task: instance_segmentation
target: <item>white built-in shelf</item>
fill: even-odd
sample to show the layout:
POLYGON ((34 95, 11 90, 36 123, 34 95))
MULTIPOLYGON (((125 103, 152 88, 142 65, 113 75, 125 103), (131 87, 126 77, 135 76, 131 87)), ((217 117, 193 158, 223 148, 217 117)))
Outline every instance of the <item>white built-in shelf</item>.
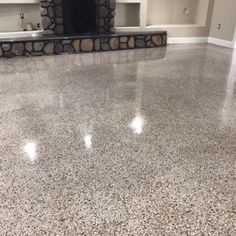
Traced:
POLYGON ((0 0, 0 4, 38 4, 40 1, 41 0, 0 0))
POLYGON ((34 37, 38 37, 43 35, 43 30, 37 30, 33 31, 23 31, 15 32, 11 32, 3 33, 5 32, 0 32, 0 39, 7 39, 12 38, 16 39, 17 38, 34 37))
POLYGON ((167 28, 175 28, 198 27, 205 27, 207 18, 207 14, 209 7, 209 0, 146 0, 116 0, 117 4, 116 21, 116 31, 150 31, 162 29, 167 28))

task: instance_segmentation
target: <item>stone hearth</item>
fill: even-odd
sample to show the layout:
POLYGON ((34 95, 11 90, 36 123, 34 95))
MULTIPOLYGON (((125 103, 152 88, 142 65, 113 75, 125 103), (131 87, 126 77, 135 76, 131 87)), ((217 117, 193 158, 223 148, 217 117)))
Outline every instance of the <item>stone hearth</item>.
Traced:
MULTIPOLYGON (((59 35, 64 34, 63 9, 63 0, 41 0, 41 8, 42 24, 44 31, 45 35, 52 35, 54 34, 59 35)), ((96 33, 101 33, 114 32, 114 21, 116 5, 116 0, 94 0, 96 5, 96 33)))
POLYGON ((0 57, 5 57, 10 58, 16 56, 37 56, 59 54, 77 53, 94 52, 106 51, 115 50, 120 50, 144 48, 150 48, 166 46, 167 39, 167 35, 165 31, 161 32, 129 33, 100 34, 88 36, 46 36, 35 38, 0 40, 0 57))

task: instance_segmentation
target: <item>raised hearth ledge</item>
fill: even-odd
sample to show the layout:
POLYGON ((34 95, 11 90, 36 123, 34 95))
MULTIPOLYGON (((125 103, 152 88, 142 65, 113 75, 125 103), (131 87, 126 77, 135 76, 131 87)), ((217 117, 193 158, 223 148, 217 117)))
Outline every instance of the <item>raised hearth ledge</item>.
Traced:
POLYGON ((157 31, 155 32, 142 32, 120 33, 104 34, 85 36, 45 36, 33 38, 31 37, 27 38, 7 39, 0 39, 0 57, 11 58, 17 56, 33 56, 52 55, 59 54, 78 53, 95 52, 117 50, 121 50, 143 48, 150 48, 166 46, 167 40, 167 33, 164 31, 157 31))

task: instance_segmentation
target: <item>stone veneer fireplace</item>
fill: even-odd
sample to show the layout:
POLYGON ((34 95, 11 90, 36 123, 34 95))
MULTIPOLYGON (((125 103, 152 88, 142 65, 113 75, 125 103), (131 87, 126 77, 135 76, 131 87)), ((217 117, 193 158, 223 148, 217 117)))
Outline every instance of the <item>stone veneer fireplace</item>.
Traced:
POLYGON ((17 56, 36 56, 62 54, 75 53, 96 52, 116 50, 123 50, 141 48, 150 48, 167 46, 167 31, 136 32, 125 32, 121 33, 115 32, 114 21, 116 10, 116 0, 41 0, 41 9, 42 23, 44 35, 43 36, 7 39, 0 39, 0 58, 4 57, 9 58, 17 56))
POLYGON ((103 33, 114 32, 114 21, 116 4, 116 0, 41 0, 41 8, 42 24, 45 34, 48 35, 57 34, 55 35, 67 34, 90 33, 103 33))

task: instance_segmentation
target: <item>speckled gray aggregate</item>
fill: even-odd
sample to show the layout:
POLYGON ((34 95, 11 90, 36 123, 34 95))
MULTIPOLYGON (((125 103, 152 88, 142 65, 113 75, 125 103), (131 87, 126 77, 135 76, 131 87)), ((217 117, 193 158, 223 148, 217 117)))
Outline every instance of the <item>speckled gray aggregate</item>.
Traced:
POLYGON ((232 66, 233 55, 232 50, 203 44, 201 45, 180 45, 163 48, 75 55, 70 55, 30 58, 18 58, 0 61, 0 235, 153 235, 157 236, 194 235, 235 236, 236 232, 235 176, 236 164, 236 66, 232 66))

